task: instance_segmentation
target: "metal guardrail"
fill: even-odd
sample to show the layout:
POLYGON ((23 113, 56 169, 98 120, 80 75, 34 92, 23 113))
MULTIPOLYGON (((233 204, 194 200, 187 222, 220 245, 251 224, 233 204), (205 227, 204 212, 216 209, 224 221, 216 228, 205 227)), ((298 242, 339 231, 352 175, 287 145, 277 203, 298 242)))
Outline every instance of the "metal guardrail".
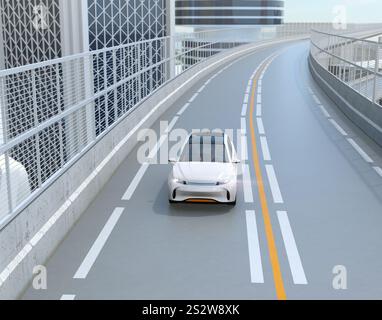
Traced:
MULTIPOLYGON (((320 31, 312 31, 311 42, 311 55, 319 64, 338 79, 369 100, 382 107, 382 44, 375 41, 367 40, 349 36, 338 35, 320 31)), ((382 34, 382 27, 379 31, 375 30, 375 34, 382 34)))
POLYGON ((281 39, 299 35, 308 35, 312 26, 331 31, 331 24, 288 24, 281 26, 269 28, 240 28, 178 34, 80 54, 11 69, 0 71, 0 228, 5 225, 64 172, 72 164, 118 123, 130 113, 146 98, 182 72, 220 52, 250 42, 258 42, 271 39, 281 39))

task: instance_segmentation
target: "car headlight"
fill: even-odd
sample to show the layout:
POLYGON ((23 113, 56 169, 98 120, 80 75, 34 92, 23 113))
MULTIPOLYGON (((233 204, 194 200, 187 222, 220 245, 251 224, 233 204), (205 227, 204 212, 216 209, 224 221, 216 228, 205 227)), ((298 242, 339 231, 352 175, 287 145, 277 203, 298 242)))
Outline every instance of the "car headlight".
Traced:
POLYGON ((231 180, 231 178, 225 178, 227 179, 223 179, 217 182, 217 185, 223 185, 229 183, 231 180))
POLYGON ((179 179, 175 179, 173 180, 175 183, 182 184, 186 185, 188 183, 186 181, 179 179))

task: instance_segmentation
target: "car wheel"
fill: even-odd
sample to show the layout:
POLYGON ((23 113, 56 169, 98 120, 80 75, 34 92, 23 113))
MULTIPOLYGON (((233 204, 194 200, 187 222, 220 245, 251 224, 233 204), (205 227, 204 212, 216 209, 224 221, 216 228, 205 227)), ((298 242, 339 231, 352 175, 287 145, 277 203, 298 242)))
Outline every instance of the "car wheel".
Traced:
POLYGON ((169 203, 172 204, 176 203, 174 202, 176 201, 174 201, 170 199, 169 198, 169 203))
POLYGON ((229 203, 229 205, 234 206, 235 206, 237 202, 235 198, 235 201, 229 203))

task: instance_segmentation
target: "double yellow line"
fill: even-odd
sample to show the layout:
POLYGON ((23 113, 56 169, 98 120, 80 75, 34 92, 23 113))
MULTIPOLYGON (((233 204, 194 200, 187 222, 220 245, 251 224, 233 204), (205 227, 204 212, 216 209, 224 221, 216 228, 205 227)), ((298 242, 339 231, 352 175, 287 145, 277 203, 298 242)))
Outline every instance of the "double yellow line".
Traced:
POLYGON ((274 236, 265 189, 261 170, 256 138, 254 122, 255 100, 257 84, 259 76, 264 69, 264 65, 273 58, 267 60, 259 70, 254 79, 253 84, 252 93, 250 101, 250 128, 251 132, 252 154, 254 168, 257 182, 260 201, 264 223, 269 252, 277 298, 280 300, 286 300, 286 295, 277 252, 274 236))

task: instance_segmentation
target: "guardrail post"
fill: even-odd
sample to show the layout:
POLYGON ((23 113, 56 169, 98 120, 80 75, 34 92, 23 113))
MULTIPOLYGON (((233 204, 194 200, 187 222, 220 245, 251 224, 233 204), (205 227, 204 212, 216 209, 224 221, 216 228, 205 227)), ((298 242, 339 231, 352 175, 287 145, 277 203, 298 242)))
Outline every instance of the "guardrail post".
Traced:
POLYGON ((381 39, 380 37, 376 46, 375 62, 374 75, 374 79, 373 98, 373 102, 376 103, 377 103, 377 81, 379 69, 379 61, 380 57, 379 53, 381 41, 381 39))
MULTIPOLYGON (((117 82, 117 67, 116 50, 118 49, 114 49, 112 52, 113 66, 113 84, 114 86, 117 82)), ((117 94, 118 89, 116 88, 115 88, 113 93, 114 99, 114 118, 113 122, 115 122, 117 120, 118 116, 118 100, 117 102, 118 96, 118 92, 117 94)))
MULTIPOLYGON (((1 103, 0 107, 3 133, 2 134, 3 139, 3 143, 6 144, 8 139, 7 130, 7 114, 5 110, 6 105, 5 96, 6 98, 5 91, 6 86, 5 81, 3 77, 1 80, 0 86, 1 103)), ((9 157, 9 153, 7 150, 4 154, 5 166, 5 173, 7 189, 7 195, 9 215, 13 212, 13 198, 11 185, 10 170, 9 157)))
MULTIPOLYGON (((60 120, 58 125, 59 127, 59 143, 60 155, 61 169, 64 165, 64 158, 63 133, 64 135, 63 128, 63 122, 64 121, 60 120)), ((59 64, 57 64, 56 67, 56 88, 57 92, 61 92, 61 86, 60 71, 59 64)), ((61 94, 57 94, 57 104, 60 108, 60 112, 62 112, 61 105, 62 101, 61 98, 61 94)))
MULTIPOLYGON (((89 56, 84 57, 84 63, 85 95, 86 98, 90 98, 94 93, 94 86, 93 63, 93 58, 92 54, 87 55, 89 56)), ((86 116, 87 138, 87 144, 96 139, 95 116, 95 105, 94 101, 86 107, 86 116)))
POLYGON ((169 80, 175 77, 175 69, 176 67, 175 54, 175 0, 166 0, 166 35, 168 38, 166 39, 168 54, 167 76, 166 80, 169 80))
MULTIPOLYGON (((36 128, 38 125, 38 106, 37 97, 36 76, 36 72, 34 69, 31 73, 32 79, 32 87, 33 103, 34 125, 36 128)), ((40 148, 39 134, 38 131, 35 135, 36 143, 36 159, 37 175, 38 187, 41 187, 42 183, 41 161, 40 148)))
MULTIPOLYGON (((107 51, 103 52, 103 62, 104 86, 104 90, 107 90, 108 85, 107 66, 107 51)), ((105 94, 104 103, 103 105, 105 109, 105 129, 109 127, 109 117, 108 98, 108 94, 105 94)), ((100 125, 99 123, 100 133, 104 130, 102 127, 102 121, 100 118, 100 125)), ((102 108, 101 104, 98 108, 102 108)), ((100 114, 103 114, 100 112, 99 110, 100 114)))

